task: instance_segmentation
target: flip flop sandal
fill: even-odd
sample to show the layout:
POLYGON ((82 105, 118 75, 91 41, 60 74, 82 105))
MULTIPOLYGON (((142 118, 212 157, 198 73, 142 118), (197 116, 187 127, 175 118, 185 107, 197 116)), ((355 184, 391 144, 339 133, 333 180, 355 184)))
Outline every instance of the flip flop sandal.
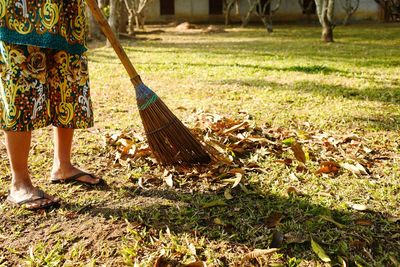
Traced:
POLYGON ((50 182, 53 183, 67 183, 76 182, 87 185, 98 185, 102 183, 103 181, 102 179, 98 178, 92 174, 84 172, 80 172, 72 176, 65 178, 59 178, 55 177, 50 179, 50 182), (84 176, 89 176, 94 179, 98 179, 99 181, 96 183, 90 183, 79 180, 77 179, 84 176))
POLYGON ((17 201, 10 195, 9 194, 6 200, 9 204, 15 207, 23 207, 28 210, 34 211, 36 210, 45 209, 51 207, 56 207, 60 204, 59 203, 58 201, 54 201, 46 197, 45 192, 40 189, 38 189, 38 194, 27 199, 21 201, 17 201), (30 208, 26 207, 26 204, 29 204, 37 202, 39 200, 50 200, 50 202, 48 203, 33 207, 30 208))

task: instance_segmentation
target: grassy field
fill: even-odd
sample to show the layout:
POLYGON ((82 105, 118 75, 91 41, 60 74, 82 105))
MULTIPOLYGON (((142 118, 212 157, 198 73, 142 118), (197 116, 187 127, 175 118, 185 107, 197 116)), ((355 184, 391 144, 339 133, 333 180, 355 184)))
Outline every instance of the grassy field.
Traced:
POLYGON ((258 171, 245 171, 239 185, 234 188, 222 182, 221 176, 194 180, 183 176, 172 177, 174 184, 171 188, 162 179, 163 169, 142 161, 134 162, 115 161, 115 148, 108 143, 108 136, 126 134, 133 130, 141 132, 142 128, 135 102, 134 90, 112 50, 93 42, 89 51, 92 95, 96 118, 94 128, 77 132, 74 149, 75 163, 106 179, 107 185, 89 188, 77 185, 52 185, 47 182, 52 160, 51 128, 34 132, 30 163, 33 182, 50 193, 60 196, 64 201, 59 209, 34 213, 9 207, 5 202, 10 175, 4 144, 0 142, 0 266, 151 266, 159 259, 158 266, 179 266, 201 260, 210 266, 347 266, 400 266, 400 148, 399 134, 400 116, 400 28, 398 24, 341 26, 335 29, 336 42, 331 44, 320 43, 320 27, 277 25, 274 33, 269 35, 261 28, 229 28, 226 33, 208 34, 199 31, 177 32, 172 28, 161 28, 165 32, 140 35, 141 41, 122 40, 127 52, 148 85, 156 91, 179 118, 190 126, 196 126, 196 119, 204 114, 241 121, 246 120, 265 130, 271 146, 258 146, 254 153, 243 155, 243 159, 257 163, 258 171), (287 138, 295 138, 307 153, 305 166, 297 162, 287 138), (322 162, 337 162, 339 171, 320 171, 327 166, 322 162), (331 261, 322 255, 312 242, 319 244, 331 261), (352 166, 364 166, 352 171, 352 166), (266 251, 277 246, 278 251, 266 251), (140 177, 147 177, 145 185, 140 177))

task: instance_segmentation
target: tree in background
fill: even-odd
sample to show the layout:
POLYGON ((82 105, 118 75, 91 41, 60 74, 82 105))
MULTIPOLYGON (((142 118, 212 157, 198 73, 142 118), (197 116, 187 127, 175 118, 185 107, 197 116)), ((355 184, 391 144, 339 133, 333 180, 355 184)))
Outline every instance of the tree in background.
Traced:
POLYGON ((307 18, 307 23, 310 23, 311 21, 311 17, 314 13, 315 15, 316 8, 314 0, 298 0, 299 5, 302 10, 303 14, 305 14, 307 18))
POLYGON ((236 7, 236 14, 239 14, 239 1, 241 0, 224 0, 223 3, 223 11, 225 18, 225 25, 229 25, 230 23, 230 15, 233 8, 234 7, 236 7))
POLYGON ((127 10, 129 14, 127 30, 129 35, 134 35, 135 24, 136 24, 136 28, 140 29, 144 29, 145 19, 144 11, 146 7, 146 5, 152 1, 153 0, 124 0, 125 5, 127 10))
POLYGON ((343 25, 348 25, 350 18, 357 10, 359 6, 360 2, 359 0, 341 0, 340 2, 342 7, 345 11, 346 12, 346 16, 343 22, 343 25))
POLYGON ((321 39, 325 42, 332 42, 334 41, 333 34, 333 30, 335 26, 334 22, 334 18, 335 0, 315 0, 317 14, 319 19, 319 21, 322 26, 322 34, 321 39))
MULTIPOLYGON (((113 30, 117 37, 118 37, 118 27, 119 7, 119 0, 110 0, 109 3, 109 14, 108 21, 112 30, 113 30)), ((107 39, 107 46, 111 46, 111 44, 107 39)))
POLYGON ((249 6, 248 12, 242 21, 242 27, 243 27, 247 26, 252 14, 256 12, 257 15, 261 20, 267 29, 269 33, 273 32, 272 16, 273 16, 280 7, 281 3, 281 0, 248 0, 249 6))
POLYGON ((376 3, 379 4, 382 9, 383 13, 383 19, 388 22, 390 21, 397 22, 395 21, 400 21, 400 0, 375 0, 376 3))

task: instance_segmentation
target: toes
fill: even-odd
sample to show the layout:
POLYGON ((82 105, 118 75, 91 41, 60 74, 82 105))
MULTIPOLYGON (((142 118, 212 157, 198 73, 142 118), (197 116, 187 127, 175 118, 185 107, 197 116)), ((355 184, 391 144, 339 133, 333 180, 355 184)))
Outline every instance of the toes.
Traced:
POLYGON ((94 185, 99 183, 100 181, 100 179, 96 177, 95 178, 89 175, 85 175, 85 176, 80 177, 76 180, 78 180, 82 182, 94 185))

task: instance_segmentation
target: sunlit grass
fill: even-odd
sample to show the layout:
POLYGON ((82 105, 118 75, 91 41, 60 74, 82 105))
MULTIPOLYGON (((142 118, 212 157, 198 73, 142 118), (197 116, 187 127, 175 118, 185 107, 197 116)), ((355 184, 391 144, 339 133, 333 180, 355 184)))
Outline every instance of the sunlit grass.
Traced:
MULTIPOLYGON (((243 255, 256 248, 263 249, 270 245, 274 231, 264 226, 266 219, 274 212, 282 212, 284 217, 277 231, 315 238, 337 264, 337 255, 342 255, 351 265, 357 263, 363 266, 394 266, 394 260, 399 254, 399 223, 387 223, 385 215, 400 216, 399 158, 394 158, 381 165, 383 175, 380 179, 356 178, 348 173, 335 177, 322 177, 313 173, 297 174, 298 181, 290 180, 292 170, 270 158, 261 164, 268 174, 254 174, 247 178, 251 187, 247 191, 238 188, 233 191, 234 199, 229 205, 203 209, 204 204, 225 197, 220 192, 193 190, 189 192, 161 187, 157 190, 142 191, 137 185, 138 177, 149 170, 113 165, 103 138, 105 134, 130 129, 142 130, 133 88, 125 71, 112 50, 92 43, 89 51, 92 95, 96 120, 94 129, 76 132, 73 161, 105 179, 109 186, 90 189, 81 186, 49 185, 47 181, 52 162, 51 134, 48 129, 35 132, 30 160, 30 167, 35 183, 50 193, 59 195, 65 202, 59 210, 35 214, 0 204, 0 264, 36 266, 76 265, 89 266, 105 265, 110 266, 131 265, 149 266, 162 254, 176 264, 202 260, 213 266, 228 266, 240 263, 243 255), (347 202, 366 204, 373 210, 369 213, 359 213, 348 209, 347 202), (286 188, 290 185, 299 189, 307 195, 299 197, 288 196, 286 188), (321 219, 320 215, 330 216, 347 227, 342 229, 321 219), (375 223, 370 227, 354 225, 356 218, 365 218, 375 223)), ((244 111, 253 116, 259 125, 267 124, 288 129, 296 129, 305 124, 314 129, 332 133, 356 133, 364 138, 370 146, 400 152, 399 137, 400 113, 400 82, 399 24, 341 26, 335 29, 336 42, 332 44, 320 43, 320 28, 277 25, 274 33, 269 35, 261 28, 230 28, 224 34, 177 33, 171 28, 164 28, 165 33, 145 36, 150 40, 136 42, 123 40, 123 45, 145 82, 156 91, 179 118, 190 123, 189 117, 200 110, 232 117, 244 111)), ((251 266, 274 263, 280 266, 317 266, 321 264, 307 242, 287 245, 278 253, 251 266)), ((10 180, 10 172, 4 146, 0 143, 0 199, 5 200, 10 180)))

